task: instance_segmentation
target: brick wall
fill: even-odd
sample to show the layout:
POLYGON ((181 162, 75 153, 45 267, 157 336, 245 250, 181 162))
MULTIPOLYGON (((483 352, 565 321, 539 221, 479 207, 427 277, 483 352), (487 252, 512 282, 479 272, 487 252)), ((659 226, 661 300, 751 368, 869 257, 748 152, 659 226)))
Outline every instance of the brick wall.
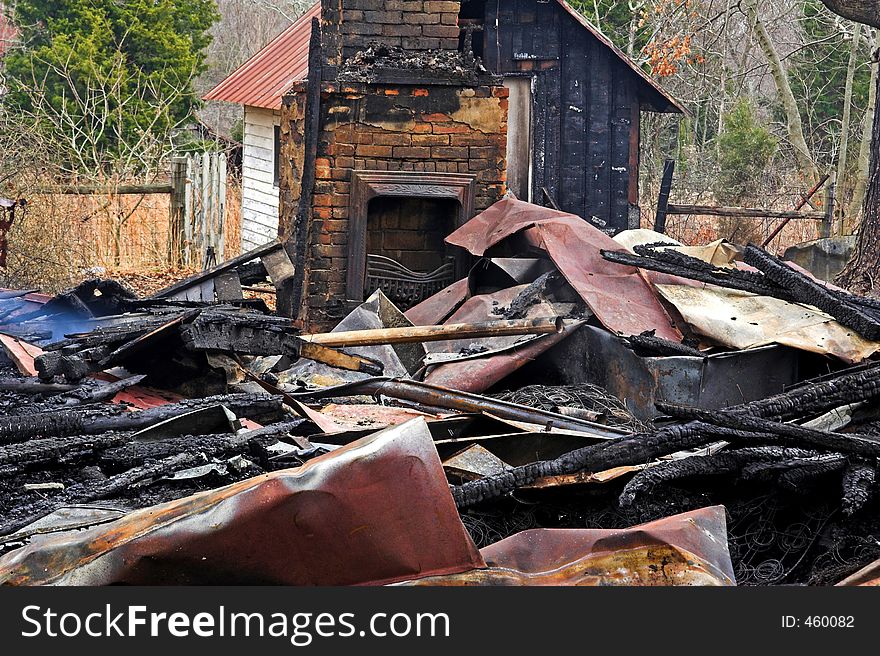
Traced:
POLYGON ((356 52, 363 50, 372 42, 390 46, 398 46, 413 52, 432 50, 457 50, 459 41, 458 17, 461 2, 445 0, 322 0, 322 16, 324 39, 325 64, 330 67, 336 67, 356 52))
POLYGON ((385 256, 395 260, 413 271, 430 272, 444 264, 447 248, 443 240, 454 229, 458 203, 450 199, 405 198, 387 196, 374 198, 369 204, 368 221, 366 235, 366 248, 368 253, 385 256))
MULTIPOLYGON (((321 328, 334 325, 343 310, 341 304, 346 295, 347 249, 349 234, 349 211, 352 171, 391 171, 442 172, 472 175, 476 183, 475 211, 482 211, 505 194, 505 166, 507 91, 503 86, 458 87, 454 86, 365 85, 340 85, 324 83, 321 104, 321 123, 310 229, 305 304, 301 314, 310 326, 321 328)), ((288 234, 300 188, 305 85, 299 83, 285 99, 282 114, 283 158, 291 164, 282 168, 281 232, 288 234)))

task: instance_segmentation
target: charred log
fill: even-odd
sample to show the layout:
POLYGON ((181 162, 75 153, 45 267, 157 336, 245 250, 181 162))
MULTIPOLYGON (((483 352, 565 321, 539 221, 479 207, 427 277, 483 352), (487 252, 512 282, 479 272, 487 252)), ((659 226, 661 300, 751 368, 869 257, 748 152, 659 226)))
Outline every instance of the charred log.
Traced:
POLYGON ((742 430, 768 433, 793 446, 802 446, 807 445, 840 452, 875 457, 880 456, 880 440, 873 436, 852 433, 842 434, 816 430, 797 425, 772 421, 741 412, 719 411, 708 411, 661 402, 658 406, 668 414, 684 419, 701 421, 709 424, 742 430))
POLYGON ((825 456, 816 451, 776 446, 760 446, 728 451, 706 456, 694 456, 662 463, 648 468, 637 474, 626 484, 619 498, 620 507, 630 507, 637 497, 648 492, 656 485, 679 479, 697 476, 722 475, 740 471, 750 463, 759 462, 783 462, 792 467, 799 460, 825 456))
POLYGON ((858 458, 850 458, 844 470, 843 481, 843 492, 842 505, 843 511, 847 516, 852 515, 861 509, 869 500, 876 477, 876 460, 869 460, 858 458))
POLYGON ((102 481, 75 484, 59 494, 49 499, 41 499, 34 503, 25 504, 15 507, 0 524, 0 536, 11 534, 35 520, 69 504, 93 501, 113 496, 124 491, 134 484, 142 481, 169 475, 177 471, 205 463, 207 459, 201 452, 177 454, 139 467, 133 468, 102 481))
POLYGON ((798 302, 814 306, 832 316, 843 325, 850 328, 869 340, 880 340, 880 322, 866 310, 851 302, 790 267, 774 256, 751 244, 746 247, 744 254, 744 261, 762 271, 766 277, 795 297, 798 302))

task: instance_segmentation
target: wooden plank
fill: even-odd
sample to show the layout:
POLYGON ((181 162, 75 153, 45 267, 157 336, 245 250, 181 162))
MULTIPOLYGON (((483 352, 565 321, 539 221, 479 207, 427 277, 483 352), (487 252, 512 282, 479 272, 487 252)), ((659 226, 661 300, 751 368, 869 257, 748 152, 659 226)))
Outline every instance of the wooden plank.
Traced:
POLYGON ((277 202, 265 202, 265 195, 257 196, 244 196, 242 199, 242 207, 247 210, 251 211, 262 216, 271 218, 277 224, 279 212, 278 208, 279 206, 277 202))
POLYGON ((760 208, 690 205, 678 205, 668 204, 667 214, 683 214, 740 217, 823 220, 826 212, 812 212, 782 211, 760 208))
POLYGON ((633 205, 638 205, 639 201, 640 152, 640 120, 641 116, 638 99, 635 96, 632 101, 631 112, 631 128, 629 144, 629 189, 628 194, 629 202, 633 205))
POLYGON ((184 213, 184 241, 183 250, 184 262, 188 267, 192 262, 193 218, 194 192, 194 178, 195 172, 193 158, 187 156, 186 171, 185 206, 184 213))
MULTIPOLYGON (((559 199, 561 157, 558 155, 564 147, 561 132, 561 114, 558 100, 561 96, 561 72, 558 68, 546 72, 548 100, 547 111, 547 118, 546 163, 547 175, 546 186, 553 197, 559 199), (558 99, 553 103, 551 99, 558 99)), ((567 209, 563 205, 563 210, 567 209)))
POLYGON ((560 73, 561 79, 561 139, 564 147, 556 153, 556 158, 561 160, 561 183, 555 198, 559 205, 567 211, 583 216, 588 211, 585 192, 586 186, 584 171, 587 152, 587 134, 588 118, 592 111, 588 96, 590 69, 588 65, 586 41, 580 27, 570 21, 563 25, 561 32, 564 44, 560 73))
POLYGON ((665 233, 666 216, 669 212, 669 204, 668 202, 670 194, 675 165, 675 159, 665 159, 654 224, 654 232, 665 233))
POLYGON ((243 185, 246 180, 251 189, 253 189, 268 196, 277 196, 279 192, 279 189, 263 181, 257 180, 249 176, 243 176, 243 185))
POLYGON ((532 188, 532 198, 543 205, 541 189, 546 187, 548 177, 547 170, 547 96, 546 73, 535 76, 535 89, 533 101, 533 146, 532 161, 533 165, 532 188))
POLYGON ((290 293, 278 293, 277 298, 276 313, 280 316, 287 316, 299 320, 302 309, 304 292, 308 283, 306 267, 312 198, 314 189, 320 124, 322 65, 323 60, 320 23, 317 18, 312 18, 308 60, 309 71, 307 82, 307 93, 304 120, 304 148, 301 192, 292 226, 286 226, 284 231, 290 235, 286 246, 297 274, 288 286, 290 293))
POLYGON ((21 374, 27 376, 36 376, 37 372, 34 363, 35 357, 43 354, 43 350, 38 347, 8 335, 0 333, 0 344, 21 374))
POLYGON ((218 152, 218 177, 217 198, 220 221, 219 230, 218 261, 222 261, 225 257, 226 214, 227 186, 227 160, 226 155, 218 152))
POLYGON ((200 284, 201 281, 212 277, 223 271, 235 268, 240 265, 262 256, 282 246, 277 239, 265 244, 264 244, 237 257, 228 260, 157 292, 148 298, 169 298, 181 290, 190 287, 200 284))
POLYGON ((218 301, 228 301, 239 300, 243 298, 242 287, 238 273, 234 270, 228 270, 221 273, 214 278, 214 287, 218 301))
POLYGON ((586 165, 588 206, 591 214, 605 221, 610 221, 610 172, 611 166, 610 145, 611 85, 610 64, 610 51, 598 41, 591 41, 591 47, 588 54, 590 61, 590 118, 586 165))
POLYGON ((71 195, 138 195, 169 194, 173 193, 173 185, 168 181, 167 183, 145 184, 141 185, 133 184, 121 185, 108 187, 99 185, 81 185, 46 187, 39 187, 29 190, 30 195, 52 195, 56 194, 71 195))
POLYGON ((243 178, 258 184, 262 189, 267 187, 277 189, 274 184, 274 171, 253 167, 249 167, 242 172, 243 178))
POLYGON ((171 194, 169 206, 169 234, 167 260, 170 265, 177 266, 183 262, 185 214, 186 172, 186 157, 173 157, 171 163, 172 186, 174 190, 171 194))
POLYGON ((270 115, 265 123, 257 123, 253 121, 247 122, 244 127, 244 137, 260 137, 269 139, 270 141, 274 141, 274 123, 270 115))
POLYGON ((612 71, 612 103, 611 126, 611 161, 609 197, 610 201, 610 224, 617 231, 629 228, 629 220, 630 146, 632 105, 637 102, 634 97, 633 85, 635 78, 630 75, 624 75, 624 71, 619 62, 614 61, 612 71))

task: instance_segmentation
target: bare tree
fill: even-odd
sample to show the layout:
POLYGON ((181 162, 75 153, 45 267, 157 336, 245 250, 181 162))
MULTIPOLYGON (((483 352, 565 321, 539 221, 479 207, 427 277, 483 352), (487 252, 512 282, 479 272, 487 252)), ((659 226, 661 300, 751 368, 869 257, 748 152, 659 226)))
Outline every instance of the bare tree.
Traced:
MULTIPOLYGON (((854 256, 838 277, 838 282, 852 290, 864 293, 874 292, 876 280, 880 277, 880 157, 877 152, 880 148, 880 114, 875 108, 872 125, 871 151, 872 155, 867 178, 865 200, 856 251, 854 256)), ((880 27, 880 3, 876 0, 822 0, 827 7, 836 13, 852 20, 875 27, 880 27)), ((875 102, 880 96, 879 90, 875 87, 875 102)), ((876 77, 875 84, 880 86, 880 77, 876 77)))

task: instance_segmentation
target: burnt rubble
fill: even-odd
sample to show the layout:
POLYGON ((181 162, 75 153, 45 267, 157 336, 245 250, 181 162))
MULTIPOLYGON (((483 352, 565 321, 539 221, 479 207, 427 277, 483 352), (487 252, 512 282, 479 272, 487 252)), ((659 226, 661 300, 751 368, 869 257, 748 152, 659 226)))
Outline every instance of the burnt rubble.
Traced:
POLYGON ((572 563, 589 560, 594 584, 835 584, 880 557, 877 470, 880 447, 880 364, 874 361, 880 305, 821 283, 753 245, 742 250, 743 262, 709 263, 663 243, 627 248, 576 217, 508 198, 448 236, 477 260, 466 278, 402 311, 377 290, 328 332, 313 332, 246 299, 230 298, 216 277, 266 281, 270 269, 246 257, 141 299, 113 281, 90 281, 50 299, 22 291, 0 295, 0 342, 7 357, 0 364, 0 580, 9 583, 247 583, 568 584, 580 581, 572 563), (579 529, 561 566, 552 565, 531 531, 553 542, 556 528, 579 529), (588 545, 602 538, 633 554, 623 576, 588 545), (694 529, 714 538, 696 566, 678 532, 694 529), (794 309, 809 322, 774 328, 776 302, 794 309), (503 564, 525 543, 533 563, 503 564), (696 294, 713 321, 702 321, 685 294, 696 294), (276 544, 297 545, 304 555, 294 563, 276 544), (740 315, 742 297, 766 315, 740 315), (389 558, 352 560, 351 553, 379 553, 389 558), (109 566, 88 568, 91 557, 109 566))
POLYGON ((344 61, 338 72, 337 80, 342 83, 362 82, 367 84, 392 80, 398 82, 411 77, 416 78, 425 75, 425 71, 429 71, 433 83, 440 83, 444 80, 458 84, 471 86, 479 84, 491 75, 479 59, 474 57, 472 53, 466 53, 454 50, 437 50, 413 51, 397 46, 391 46, 374 42, 344 61))

